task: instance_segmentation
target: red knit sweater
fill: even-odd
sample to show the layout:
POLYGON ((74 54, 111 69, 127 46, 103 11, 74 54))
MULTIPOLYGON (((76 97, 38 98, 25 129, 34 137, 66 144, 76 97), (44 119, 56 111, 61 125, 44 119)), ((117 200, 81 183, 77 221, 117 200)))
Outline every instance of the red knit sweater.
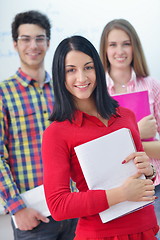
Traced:
MULTIPOLYGON (((44 131, 42 146, 42 154, 44 165, 44 185, 47 203, 49 207, 51 214, 56 221, 73 218, 79 218, 79 222, 76 230, 77 236, 88 237, 107 237, 132 234, 145 231, 153 232, 157 227, 157 223, 153 207, 152 205, 142 208, 142 209, 126 215, 106 223, 102 223, 98 213, 105 210, 109 207, 106 196, 105 190, 89 190, 85 180, 80 166, 74 150, 74 147, 117 130, 124 127, 130 129, 138 152, 143 150, 140 139, 137 125, 134 114, 130 110, 120 107, 117 110, 119 116, 112 116, 109 120, 107 127, 97 118, 78 111, 75 113, 75 120, 71 123, 67 120, 63 122, 54 122, 44 131), (79 191, 71 193, 70 188, 70 178, 74 180, 79 191)), ((147 238, 143 238, 144 240, 148 240, 147 238)), ((150 240, 155 239, 150 237, 150 240)))

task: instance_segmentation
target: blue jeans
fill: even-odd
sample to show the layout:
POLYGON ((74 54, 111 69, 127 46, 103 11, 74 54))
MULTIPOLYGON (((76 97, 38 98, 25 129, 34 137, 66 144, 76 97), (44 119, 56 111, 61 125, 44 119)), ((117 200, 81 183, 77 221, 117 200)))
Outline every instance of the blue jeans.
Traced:
POLYGON ((75 236, 75 230, 77 223, 77 219, 73 219, 61 221, 56 221, 51 217, 49 217, 50 221, 49 223, 45 223, 41 222, 37 227, 31 230, 27 231, 22 231, 18 229, 15 228, 13 221, 12 220, 12 224, 14 235, 14 240, 58 240, 73 240, 75 236))

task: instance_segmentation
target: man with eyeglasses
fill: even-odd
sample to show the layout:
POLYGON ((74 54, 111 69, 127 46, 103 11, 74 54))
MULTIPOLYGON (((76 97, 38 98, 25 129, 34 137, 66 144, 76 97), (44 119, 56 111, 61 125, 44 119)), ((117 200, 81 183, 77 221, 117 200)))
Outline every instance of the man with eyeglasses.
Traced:
POLYGON ((45 71, 44 64, 44 59, 50 44, 50 31, 51 27, 50 22, 47 16, 37 11, 28 11, 16 15, 12 24, 12 35, 14 47, 18 53, 20 60, 20 67, 14 76, 0 83, 0 198, 7 212, 14 216, 18 229, 12 220, 12 225, 14 233, 14 240, 21 240, 71 240, 73 239, 77 220, 73 219, 57 222, 51 217, 46 217, 35 209, 27 207, 25 202, 21 198, 20 194, 43 184, 43 170, 41 154, 41 142, 43 131, 49 124, 48 118, 53 108, 54 96, 49 74, 45 71))

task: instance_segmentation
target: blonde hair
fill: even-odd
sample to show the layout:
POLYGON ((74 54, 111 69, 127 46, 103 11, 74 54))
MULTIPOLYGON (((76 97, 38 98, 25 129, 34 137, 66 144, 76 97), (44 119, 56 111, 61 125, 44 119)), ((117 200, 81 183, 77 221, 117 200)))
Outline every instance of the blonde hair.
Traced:
POLYGON ((110 63, 106 55, 107 49, 107 44, 108 36, 111 30, 115 29, 119 29, 125 32, 129 37, 132 45, 133 51, 133 59, 131 65, 133 68, 135 72, 137 77, 145 77, 149 75, 149 72, 145 57, 141 43, 141 42, 137 33, 133 26, 126 20, 124 19, 117 19, 110 21, 104 28, 101 36, 100 43, 100 57, 104 67, 105 71, 110 71, 110 63))

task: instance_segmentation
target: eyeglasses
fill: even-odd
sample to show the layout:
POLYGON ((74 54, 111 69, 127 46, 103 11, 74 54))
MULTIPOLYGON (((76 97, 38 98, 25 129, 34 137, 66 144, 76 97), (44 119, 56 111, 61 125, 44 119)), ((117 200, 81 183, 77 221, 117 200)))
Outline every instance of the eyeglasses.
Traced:
POLYGON ((49 41, 49 38, 45 36, 38 36, 34 37, 26 36, 20 36, 16 39, 19 40, 20 40, 22 44, 27 45, 29 45, 30 44, 32 39, 34 39, 37 45, 40 46, 44 45, 45 44, 48 39, 49 41))

